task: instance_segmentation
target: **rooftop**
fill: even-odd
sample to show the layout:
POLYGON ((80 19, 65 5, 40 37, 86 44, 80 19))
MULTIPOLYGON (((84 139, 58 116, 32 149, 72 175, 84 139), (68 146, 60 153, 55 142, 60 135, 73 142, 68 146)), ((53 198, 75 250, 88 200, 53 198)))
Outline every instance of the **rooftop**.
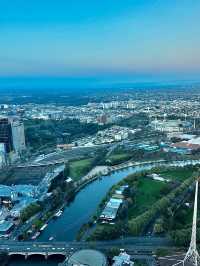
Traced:
POLYGON ((91 266, 106 266, 107 264, 106 257, 101 252, 94 250, 88 249, 84 249, 86 250, 81 250, 74 253, 69 259, 67 265, 70 266, 80 266, 84 265, 91 266))
POLYGON ((122 252, 124 253, 120 253, 117 257, 116 255, 113 259, 115 261, 113 265, 114 266, 128 266, 128 265, 132 266, 135 264, 129 259, 131 259, 130 254, 129 256, 126 252, 122 252))
POLYGON ((5 233, 14 225, 13 223, 8 221, 3 220, 1 221, 0 222, 0 232, 4 232, 2 233, 6 232, 5 233))

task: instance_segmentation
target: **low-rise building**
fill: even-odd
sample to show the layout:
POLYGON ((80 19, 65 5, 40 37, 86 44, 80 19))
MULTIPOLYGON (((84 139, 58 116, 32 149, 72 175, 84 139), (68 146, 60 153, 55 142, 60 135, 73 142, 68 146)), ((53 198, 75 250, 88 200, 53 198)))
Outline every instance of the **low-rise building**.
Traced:
POLYGON ((13 188, 8 186, 2 185, 0 185, 0 198, 1 202, 6 201, 16 201, 17 199, 17 193, 16 191, 12 189, 13 188))
POLYGON ((198 138, 194 138, 187 140, 189 141, 182 141, 171 144, 171 147, 178 150, 179 149, 188 151, 188 153, 198 151, 200 151, 200 137, 196 137, 198 138))
POLYGON ((186 121, 176 120, 157 120, 157 119, 151 122, 151 127, 158 131, 167 132, 182 132, 185 130, 183 129, 188 129, 192 127, 192 124, 186 121))
POLYGON ((121 206, 124 200, 124 197, 123 192, 130 186, 126 185, 122 185, 124 186, 120 186, 117 190, 116 188, 115 192, 107 203, 105 207, 100 216, 100 219, 104 221, 112 221, 116 219, 119 209, 121 206))
POLYGON ((118 211, 123 201, 122 199, 111 198, 106 205, 101 215, 100 214, 100 219, 104 220, 111 221, 115 219, 116 219, 118 211))
POLYGON ((113 259, 114 263, 111 265, 116 266, 133 266, 134 264, 135 263, 131 261, 131 256, 126 253, 127 252, 124 252, 120 253, 117 257, 116 255, 113 259))
POLYGON ((14 223, 13 223, 9 221, 4 220, 0 221, 0 236, 4 236, 9 234, 13 228, 14 227, 14 223))
POLYGON ((21 200, 16 204, 14 206, 10 211, 10 215, 14 218, 19 218, 23 210, 30 205, 30 204, 35 202, 37 200, 32 198, 26 197, 28 198, 24 198, 21 200))
POLYGON ((66 262, 60 264, 60 265, 71 266, 81 266, 85 265, 90 266, 107 266, 107 260, 104 254, 96 250, 88 249, 84 249, 74 253, 66 262))

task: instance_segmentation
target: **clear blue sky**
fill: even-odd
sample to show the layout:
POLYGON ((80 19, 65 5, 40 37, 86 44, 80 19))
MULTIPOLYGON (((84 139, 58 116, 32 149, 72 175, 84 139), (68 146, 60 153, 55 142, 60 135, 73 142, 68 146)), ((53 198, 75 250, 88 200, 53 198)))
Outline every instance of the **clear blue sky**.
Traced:
POLYGON ((61 78, 74 86, 92 84, 108 84, 124 82, 179 80, 197 80, 200 76, 200 0, 195 0, 10 0, 0 0, 0 81, 14 78, 27 81, 28 77, 48 80, 61 78))

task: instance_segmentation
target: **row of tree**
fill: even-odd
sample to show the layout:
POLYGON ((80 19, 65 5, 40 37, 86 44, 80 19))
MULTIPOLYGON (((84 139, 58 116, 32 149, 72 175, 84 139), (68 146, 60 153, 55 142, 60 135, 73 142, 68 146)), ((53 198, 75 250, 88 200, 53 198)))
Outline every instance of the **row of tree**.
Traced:
POLYGON ((42 210, 42 206, 38 203, 33 203, 31 204, 23 210, 20 216, 21 221, 24 222, 31 218, 33 216, 37 213, 42 210))
POLYGON ((173 200, 187 188, 191 185, 194 180, 193 176, 192 178, 189 178, 182 183, 179 187, 175 189, 167 195, 163 197, 163 198, 159 200, 148 210, 142 214, 134 218, 129 221, 129 230, 132 235, 137 235, 141 234, 149 223, 155 218, 157 214, 161 212, 169 206, 172 202, 172 200, 173 200))

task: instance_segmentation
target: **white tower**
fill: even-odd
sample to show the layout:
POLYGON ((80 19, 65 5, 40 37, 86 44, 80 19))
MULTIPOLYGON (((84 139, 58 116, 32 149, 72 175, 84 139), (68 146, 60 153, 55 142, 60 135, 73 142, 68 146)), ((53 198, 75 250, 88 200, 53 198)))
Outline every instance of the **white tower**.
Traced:
POLYGON ((189 248, 187 252, 183 261, 183 266, 186 262, 190 262, 193 265, 197 266, 200 265, 200 257, 197 250, 196 243, 196 233, 197 211, 197 207, 198 189, 198 179, 196 182, 195 198, 194 205, 193 220, 192 229, 191 240, 189 248))
POLYGON ((195 197, 193 214, 193 218, 192 231, 190 245, 188 250, 184 258, 184 259, 173 265, 171 266, 176 266, 182 264, 183 264, 183 266, 187 263, 190 265, 196 266, 200 265, 200 257, 197 250, 196 243, 196 232, 197 212, 197 208, 198 190, 198 179, 196 182, 195 197))

